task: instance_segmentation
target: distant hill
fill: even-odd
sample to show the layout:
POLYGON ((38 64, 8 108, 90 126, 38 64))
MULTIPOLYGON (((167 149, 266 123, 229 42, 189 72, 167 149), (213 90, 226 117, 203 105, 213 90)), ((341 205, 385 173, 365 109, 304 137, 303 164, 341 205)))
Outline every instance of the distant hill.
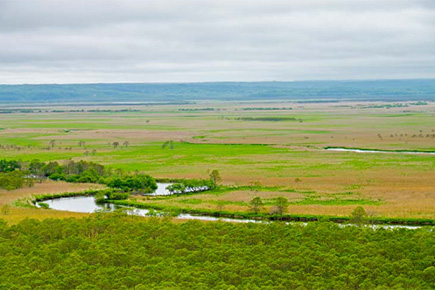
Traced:
POLYGON ((287 82, 233 82, 187 83, 156 84, 140 83, 83 84, 73 84, 57 85, 53 84, 31 85, 0 85, 0 103, 73 103, 94 102, 98 103, 123 102, 173 102, 203 100, 248 100, 271 99, 296 100, 301 99, 318 99, 381 100, 393 101, 416 100, 435 100, 435 79, 422 79, 418 80, 384 80, 362 81, 309 81, 287 82))

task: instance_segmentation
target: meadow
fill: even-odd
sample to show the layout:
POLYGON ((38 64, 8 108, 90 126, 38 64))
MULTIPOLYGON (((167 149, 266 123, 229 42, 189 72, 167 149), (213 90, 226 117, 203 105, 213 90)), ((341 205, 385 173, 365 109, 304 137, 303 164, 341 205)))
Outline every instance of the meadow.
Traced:
MULTIPOLYGON (((207 178, 212 170, 218 170, 227 189, 208 193, 152 199, 137 197, 140 202, 183 208, 212 209, 245 212, 250 210, 249 202, 257 195, 265 201, 264 212, 270 210, 274 198, 284 196, 289 202, 288 213, 296 214, 347 216, 360 204, 373 216, 397 218, 419 218, 434 219, 435 212, 435 155, 424 154, 335 152, 325 150, 327 146, 384 150, 435 151, 435 103, 403 102, 399 103, 375 102, 340 102, 302 103, 269 100, 271 101, 242 101, 236 102, 200 101, 184 104, 97 106, 77 105, 73 106, 57 105, 20 106, 6 105, 2 107, 14 112, 0 114, 0 158, 11 159, 51 161, 82 160, 93 161, 127 173, 142 172, 157 178, 207 178), (161 146, 167 141, 173 141, 172 146, 161 146)), ((3 204, 11 202, 11 192, 0 191, 0 200, 3 204)), ((14 220, 26 217, 26 213, 15 209, 10 212, 17 214, 14 220)), ((49 216, 51 211, 38 210, 49 216)))

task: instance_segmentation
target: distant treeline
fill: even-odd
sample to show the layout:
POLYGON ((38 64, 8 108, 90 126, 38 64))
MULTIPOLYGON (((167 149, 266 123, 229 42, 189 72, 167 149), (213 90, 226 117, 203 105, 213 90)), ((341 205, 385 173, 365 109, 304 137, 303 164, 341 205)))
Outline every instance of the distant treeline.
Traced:
POLYGON ((0 114, 24 113, 79 113, 86 112, 99 113, 114 112, 118 113, 119 112, 140 112, 140 110, 132 109, 121 109, 117 110, 105 109, 95 109, 87 110, 83 109, 71 110, 62 110, 58 109, 50 110, 45 110, 37 109, 39 110, 27 109, 0 109, 0 114))
POLYGON ((291 121, 295 121, 302 122, 303 120, 299 118, 291 117, 239 117, 241 118, 237 118, 234 120, 245 121, 259 121, 274 122, 291 121))
POLYGON ((424 102, 420 101, 419 102, 409 103, 402 103, 386 104, 382 104, 364 105, 358 105, 351 108, 384 108, 388 109, 393 108, 400 108, 409 107, 410 105, 421 106, 428 105, 428 102, 424 102))
POLYGON ((315 103, 337 103, 340 101, 338 100, 305 100, 303 101, 296 101, 296 103, 302 103, 300 104, 308 103, 306 104, 315 103))
POLYGON ((292 108, 290 107, 280 107, 282 108, 277 107, 273 107, 259 108, 252 107, 250 108, 242 108, 242 110, 247 111, 268 111, 272 110, 270 111, 279 110, 292 110, 292 108))
MULTIPOLYGON (((36 110, 24 109, 0 109, 0 114, 4 114, 17 113, 34 113, 35 111, 36 110)), ((41 112, 40 110, 39 112, 41 112)))
POLYGON ((179 109, 179 111, 185 111, 189 112, 194 111, 219 111, 219 109, 209 108, 187 108, 185 109, 179 109))
POLYGON ((418 100, 435 100, 435 79, 419 79, 417 80, 383 80, 361 81, 307 81, 285 82, 235 82, 154 84, 136 83, 88 84, 51 85, 0 85, 0 102, 9 103, 43 103, 48 102, 73 103, 91 103, 112 102, 112 105, 120 105, 122 101, 127 105, 136 105, 131 102, 155 104, 169 102, 180 103, 197 100, 264 100, 277 99, 301 101, 313 100, 338 101, 333 99, 356 100, 376 100, 395 101, 418 100))

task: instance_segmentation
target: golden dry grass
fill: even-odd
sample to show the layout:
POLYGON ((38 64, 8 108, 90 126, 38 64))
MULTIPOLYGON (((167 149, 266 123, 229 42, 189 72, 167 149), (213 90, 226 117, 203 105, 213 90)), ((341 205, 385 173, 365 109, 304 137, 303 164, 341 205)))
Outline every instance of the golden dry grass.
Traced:
POLYGON ((28 188, 24 188, 12 191, 0 190, 0 207, 2 210, 5 206, 9 209, 5 212, 0 212, 0 218, 3 219, 12 224, 16 223, 25 218, 34 218, 38 219, 53 218, 58 218, 81 217, 89 215, 87 214, 41 209, 37 208, 19 207, 14 206, 13 202, 18 199, 25 198, 29 198, 34 195, 45 194, 50 194, 68 192, 78 192, 93 189, 102 188, 102 185, 90 184, 85 184, 69 183, 61 181, 45 181, 42 183, 36 183, 34 187, 28 188))
POLYGON ((34 187, 26 188, 28 187, 10 191, 0 189, 0 204, 8 204, 17 199, 22 198, 31 197, 32 195, 51 194, 69 192, 77 192, 84 191, 90 189, 96 189, 104 187, 97 184, 75 183, 69 183, 62 181, 54 181, 48 180, 41 183, 35 183, 34 187))

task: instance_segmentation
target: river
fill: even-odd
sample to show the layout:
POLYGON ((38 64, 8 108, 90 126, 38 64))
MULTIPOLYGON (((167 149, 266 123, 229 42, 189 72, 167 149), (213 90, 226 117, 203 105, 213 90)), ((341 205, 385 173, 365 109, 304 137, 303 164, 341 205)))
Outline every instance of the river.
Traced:
MULTIPOLYGON (((78 196, 74 197, 63 197, 42 201, 46 204, 48 204, 50 209, 65 211, 77 212, 86 213, 92 213, 98 211, 113 211, 117 209, 125 209, 128 214, 143 216, 149 216, 150 211, 146 209, 142 209, 129 207, 120 206, 108 203, 104 204, 97 204, 93 196, 78 196)), ((179 214, 176 218, 186 219, 190 219, 210 221, 216 221, 218 220, 232 222, 243 222, 241 223, 255 222, 257 223, 262 221, 246 219, 242 219, 220 218, 208 216, 202 216, 187 214, 179 214)))
MULTIPOLYGON (((103 211, 110 212, 119 209, 125 209, 128 215, 149 216, 150 212, 149 210, 129 207, 120 206, 108 203, 104 204, 96 204, 93 196, 77 196, 75 197, 65 197, 48 200, 45 200, 44 203, 48 204, 51 209, 56 210, 87 213, 93 213, 97 211, 103 211)), ((249 219, 221 218, 209 216, 193 215, 185 213, 177 215, 177 218, 194 220, 215 221, 246 223, 268 223, 271 221, 265 221, 249 219)), ((413 229, 420 228, 420 226, 392 225, 371 225, 372 228, 402 228, 413 229)), ((293 224, 306 225, 306 222, 285 222, 288 224, 293 224)), ((348 226, 351 224, 340 224, 340 226, 348 226)), ((159 216, 163 216, 162 213, 156 215, 159 216)))
POLYGON ((337 147, 338 148, 326 148, 326 150, 331 151, 349 152, 364 153, 372 153, 401 154, 416 154, 421 155, 426 154, 431 155, 435 155, 435 152, 415 151, 390 151, 363 149, 342 148, 341 148, 337 147))

